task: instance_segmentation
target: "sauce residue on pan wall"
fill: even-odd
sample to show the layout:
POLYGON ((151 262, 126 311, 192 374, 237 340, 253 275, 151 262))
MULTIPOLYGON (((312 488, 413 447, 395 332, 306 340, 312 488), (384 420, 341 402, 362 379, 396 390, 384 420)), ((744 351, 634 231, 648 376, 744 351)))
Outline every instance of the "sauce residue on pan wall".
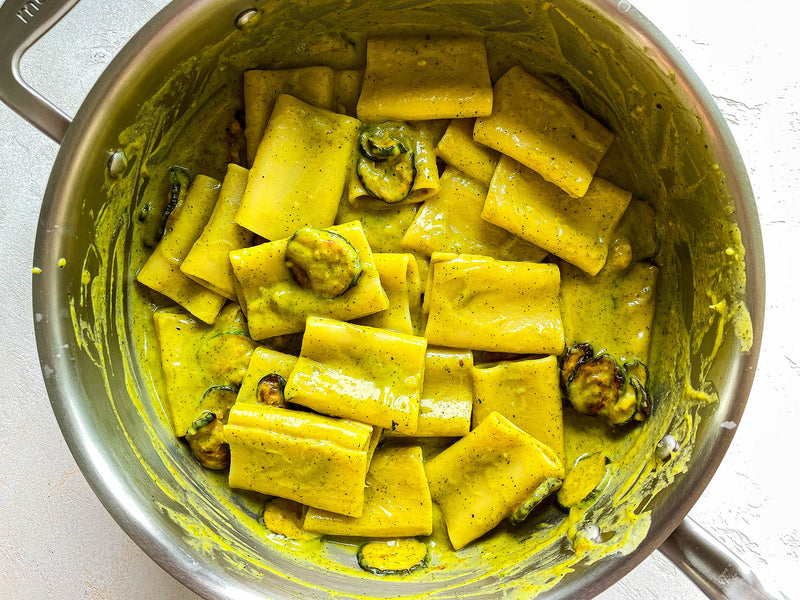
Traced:
POLYGON ((567 84, 589 112, 602 118, 618 137, 617 158, 604 161, 605 173, 656 208, 661 269, 650 365, 657 408, 645 425, 615 437, 601 436, 577 414, 566 419, 567 435, 584 449, 593 437, 603 440, 604 452, 614 458, 613 481, 596 504, 564 514, 541 514, 518 529, 504 528, 454 554, 444 535, 429 540, 434 550, 431 568, 393 589, 395 594, 446 597, 500 592, 527 599, 608 555, 628 553, 643 541, 650 524, 650 509, 660 493, 688 468, 705 413, 718 397, 708 373, 720 348, 736 339, 744 352, 753 340, 744 300, 744 251, 722 175, 705 145, 702 121, 675 100, 674 81, 651 65, 641 50, 612 44, 602 22, 584 8, 571 9, 561 2, 542 2, 524 7, 514 4, 431 2, 347 3, 340 11, 327 4, 265 3, 259 22, 184 62, 142 108, 136 120, 119 135, 128 160, 128 168, 120 179, 107 178, 103 208, 83 210, 96 224, 93 243, 84 258, 80 296, 71 299, 71 314, 79 346, 105 371, 110 411, 142 466, 140 477, 153 480, 162 494, 153 500, 184 545, 213 565, 240 572, 243 579, 257 582, 271 573, 286 579, 289 591, 317 586, 337 597, 354 597, 355 581, 367 577, 342 548, 351 542, 296 542, 269 534, 258 520, 261 497, 229 490, 225 477, 200 469, 172 435, 165 410, 157 343, 152 323, 155 300, 133 277, 147 256, 152 219, 141 218, 148 211, 161 212, 166 197, 167 167, 181 164, 194 174, 221 177, 231 156, 227 127, 241 106, 241 72, 254 67, 280 68, 324 64, 340 69, 363 65, 363 42, 371 33, 387 31, 474 31, 477 22, 485 36, 494 79, 514 64, 567 84), (668 433, 678 442, 667 461, 656 454, 657 443, 668 433), (128 432, 145 427, 149 440, 128 432), (125 380, 125 394, 120 394, 119 381, 125 380), (132 414, 143 420, 132 427, 132 414))

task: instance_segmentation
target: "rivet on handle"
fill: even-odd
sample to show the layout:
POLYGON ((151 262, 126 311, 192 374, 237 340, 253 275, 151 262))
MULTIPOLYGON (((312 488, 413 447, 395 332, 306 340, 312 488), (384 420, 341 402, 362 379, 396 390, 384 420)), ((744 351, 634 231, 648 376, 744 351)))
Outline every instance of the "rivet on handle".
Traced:
POLYGON ((116 150, 110 155, 107 165, 110 176, 115 179, 121 177, 127 166, 127 157, 124 151, 120 150, 116 150))
POLYGON ((655 450, 655 454, 658 459, 662 461, 666 461, 670 459, 679 448, 679 445, 676 439, 671 434, 667 434, 657 443, 655 450))
POLYGON ((257 9, 251 8, 243 11, 235 18, 234 23, 237 28, 241 30, 253 25, 259 20, 260 13, 257 9))

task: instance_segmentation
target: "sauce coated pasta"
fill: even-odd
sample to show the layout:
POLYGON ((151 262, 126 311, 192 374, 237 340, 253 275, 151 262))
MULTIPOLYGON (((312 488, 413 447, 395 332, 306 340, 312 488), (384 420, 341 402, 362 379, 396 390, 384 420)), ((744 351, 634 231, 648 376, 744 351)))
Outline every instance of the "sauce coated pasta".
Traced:
POLYGON ((455 552, 507 521, 518 526, 541 504, 555 502, 567 510, 602 493, 610 459, 570 435, 564 416, 577 411, 591 418, 594 439, 645 420, 653 409, 647 368, 657 275, 653 210, 610 181, 594 176, 615 135, 561 92, 517 65, 492 82, 484 40, 474 37, 411 37, 369 39, 364 70, 335 71, 327 66, 245 72, 243 86, 247 159, 230 166, 222 182, 200 174, 185 186, 173 186, 174 202, 161 239, 136 278, 166 298, 154 315, 172 426, 204 467, 227 472, 230 487, 265 495, 264 527, 301 543, 324 535, 366 540, 357 550, 358 565, 371 574, 403 576, 428 566, 430 550, 425 540, 443 527, 455 552))

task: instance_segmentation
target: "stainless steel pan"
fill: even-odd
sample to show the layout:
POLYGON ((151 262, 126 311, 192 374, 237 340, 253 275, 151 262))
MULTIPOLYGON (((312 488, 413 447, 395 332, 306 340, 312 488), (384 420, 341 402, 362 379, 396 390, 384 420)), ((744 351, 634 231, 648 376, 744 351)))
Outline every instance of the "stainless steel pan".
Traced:
MULTIPOLYGON (((328 597, 328 592, 351 584, 332 576, 315 578, 313 592, 303 583, 272 573, 253 574, 232 569, 213 552, 205 553, 184 542, 183 515, 163 510, 165 487, 157 482, 171 478, 169 467, 180 463, 181 457, 168 454, 169 435, 161 431, 163 447, 153 447, 153 425, 140 419, 142 414, 157 422, 156 408, 134 402, 120 377, 132 368, 125 347, 128 325, 91 312, 74 300, 86 291, 80 284, 88 247, 96 243, 89 220, 102 209, 104 198, 98 193, 107 179, 125 174, 130 158, 120 151, 119 133, 134 119, 140 106, 157 90, 176 65, 246 25, 261 3, 238 0, 175 0, 142 29, 117 56, 86 99, 73 122, 23 81, 18 68, 21 55, 74 5, 78 0, 5 1, 0 11, 0 99, 61 145, 42 205, 34 264, 52 266, 66 258, 66 267, 34 280, 34 312, 43 316, 35 325, 42 369, 54 411, 72 453, 97 495, 125 531, 158 563, 187 586, 207 598, 328 597), (91 329, 93 321, 106 323, 106 346, 90 347, 81 342, 81 322, 91 329)), ((593 21, 598 36, 648 49, 648 57, 639 57, 650 69, 674 81, 673 95, 702 122, 708 145, 722 174, 747 255, 744 300, 753 322, 753 343, 749 352, 741 353, 730 343, 718 354, 712 374, 720 399, 694 445, 688 470, 652 503, 652 525, 645 540, 629 555, 609 557, 564 579, 541 598, 589 598, 609 587, 658 547, 712 598, 771 598, 748 568, 685 516, 711 478, 730 443, 733 432, 720 424, 740 421, 756 368, 764 311, 763 251, 757 214, 747 174, 730 133, 708 93, 676 51, 648 21, 624 1, 555 2, 576 19, 593 21)), ((120 290, 110 286, 99 292, 113 299, 120 290)), ((669 436, 653 451, 669 453, 669 436)), ((455 594, 482 593, 481 584, 455 594)), ((279 570, 293 567, 273 556, 279 570)), ((402 589, 389 586, 379 593, 393 593, 402 589)), ((124 233, 113 242, 125 245, 124 233)))

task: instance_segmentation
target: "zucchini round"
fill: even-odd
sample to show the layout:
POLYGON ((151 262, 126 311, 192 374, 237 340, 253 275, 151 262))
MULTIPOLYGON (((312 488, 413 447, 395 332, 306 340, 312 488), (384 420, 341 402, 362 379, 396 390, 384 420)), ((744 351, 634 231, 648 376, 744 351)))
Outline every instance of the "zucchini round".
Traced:
POLYGON ((537 487, 529 498, 513 512, 509 519, 512 525, 519 525, 527 518, 532 510, 554 492, 562 487, 562 480, 557 478, 547 478, 537 487))
POLYGON ((404 575, 420 568, 426 568, 429 555, 429 550, 427 545, 414 538, 406 538, 384 541, 371 541, 360 546, 357 552, 358 565, 364 570, 376 575, 404 575))
POLYGON ((356 171, 363 186, 370 195, 390 204, 402 201, 410 194, 416 174, 415 155, 413 147, 414 133, 407 125, 397 122, 382 122, 365 125, 360 134, 360 153, 356 165, 356 171))
POLYGON ((569 348, 560 360, 560 378, 564 396, 568 402, 577 412, 591 416, 603 416, 611 426, 620 426, 633 422, 646 420, 652 410, 652 398, 648 391, 649 374, 645 364, 637 360, 627 362, 620 368, 612 355, 602 353, 595 355, 592 346, 586 342, 569 348))
POLYGON ((405 124, 391 121, 366 124, 359 135, 359 144, 363 155, 377 162, 385 161, 408 152, 412 151, 411 138, 411 133, 405 124))
POLYGON ((284 392, 286 381, 281 375, 275 373, 271 373, 261 378, 257 385, 256 394, 256 399, 257 403, 271 406, 287 407, 288 405, 285 399, 284 392))
POLYGON ((293 540, 306 541, 316 538, 315 534, 305 531, 302 527, 303 515, 305 508, 301 503, 282 498, 271 498, 265 505, 263 513, 263 520, 266 527, 272 532, 293 540))
POLYGON ((228 444, 224 440, 222 421, 212 412, 205 410, 199 416, 190 426, 185 434, 185 438, 198 462, 206 468, 213 470, 224 470, 230 465, 230 452, 228 444))
POLYGON ((567 383, 567 398, 570 404, 580 413, 590 415, 597 415, 606 412, 618 402, 620 391, 625 380, 624 376, 613 357, 607 354, 601 354, 588 359, 581 359, 569 376, 567 383))
POLYGON ((355 285, 362 271, 362 267, 358 253, 348 240, 334 232, 304 227, 294 233, 287 243, 285 254, 285 264, 295 282, 301 287, 312 291, 321 298, 331 299, 342 295, 355 285))
POLYGON ((607 467, 608 461, 604 455, 598 452, 579 457, 571 469, 567 473, 562 485, 556 495, 556 502, 563 509, 567 511, 573 507, 595 500, 606 486, 608 471, 607 467))
POLYGON ((237 397, 238 391, 237 387, 225 384, 214 385, 205 390, 200 399, 198 406, 198 410, 212 413, 221 419, 223 423, 227 421, 227 416, 237 397))

